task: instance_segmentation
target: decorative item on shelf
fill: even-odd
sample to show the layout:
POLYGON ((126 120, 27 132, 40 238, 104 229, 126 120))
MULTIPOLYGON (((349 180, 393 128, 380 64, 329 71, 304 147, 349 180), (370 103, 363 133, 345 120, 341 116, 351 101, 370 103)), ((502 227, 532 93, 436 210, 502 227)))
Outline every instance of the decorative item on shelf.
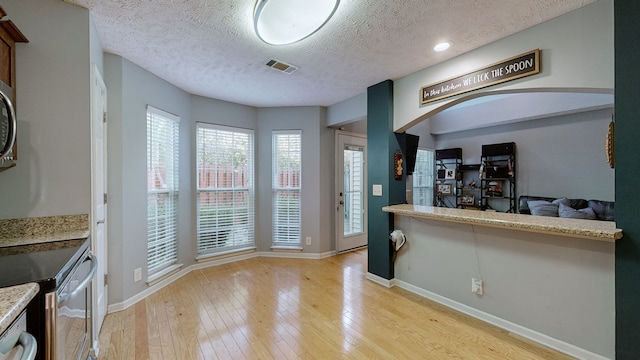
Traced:
POLYGON ((481 180, 483 178, 484 168, 485 164, 484 161, 482 161, 479 169, 478 178, 481 180))
POLYGON ((452 195, 453 193, 451 184, 436 184, 436 193, 439 195, 452 195))
POLYGON ((476 188, 477 185, 475 179, 473 179, 468 183, 468 187, 471 188, 476 188))
POLYGON ((395 153, 394 156, 394 172, 395 178, 396 180, 400 180, 402 179, 403 171, 403 161, 402 154, 400 153, 395 153))
POLYGON ((615 164, 614 159, 614 120, 612 114, 612 119, 608 126, 608 131, 606 136, 605 147, 606 158, 608 165, 609 163, 610 168, 614 168, 615 164))
POLYGON ((459 202, 460 205, 464 205, 473 206, 475 198, 474 195, 470 194, 462 194, 462 195, 459 202))
POLYGON ((503 194, 501 181, 491 181, 488 183, 487 194, 488 196, 501 197, 503 194))
POLYGON ((447 180, 451 180, 456 178, 456 170, 454 169, 445 169, 445 179, 447 180))
POLYGON ((513 165, 512 160, 510 157, 508 160, 508 175, 509 177, 513 177, 514 174, 513 169, 513 165))

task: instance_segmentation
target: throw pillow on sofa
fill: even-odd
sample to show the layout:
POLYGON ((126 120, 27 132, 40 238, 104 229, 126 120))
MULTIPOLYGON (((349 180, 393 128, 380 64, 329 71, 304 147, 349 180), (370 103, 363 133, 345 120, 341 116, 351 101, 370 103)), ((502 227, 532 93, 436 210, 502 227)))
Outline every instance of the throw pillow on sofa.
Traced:
POLYGON ((596 215, 593 209, 588 207, 587 208, 579 209, 578 210, 574 209, 569 206, 560 203, 559 208, 559 217, 564 218, 587 219, 591 220, 596 219, 596 215))
POLYGON ((540 216, 559 217, 559 205, 563 205, 568 206, 569 202, 568 198, 560 198, 551 202, 544 200, 533 200, 526 202, 529 208, 532 215, 536 216, 540 216))

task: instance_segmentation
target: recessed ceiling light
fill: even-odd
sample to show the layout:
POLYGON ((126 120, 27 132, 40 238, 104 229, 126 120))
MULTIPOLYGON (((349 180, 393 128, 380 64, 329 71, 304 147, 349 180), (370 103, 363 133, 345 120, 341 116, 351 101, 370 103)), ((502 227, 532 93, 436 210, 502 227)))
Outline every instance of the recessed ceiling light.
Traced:
POLYGON ((282 45, 294 43, 303 39, 314 33, 324 25, 331 17, 335 12, 339 4, 339 0, 258 0, 256 6, 254 14, 254 28, 258 37, 267 43, 275 45, 282 45))
POLYGON ((440 52, 448 49, 451 45, 449 42, 443 42, 436 44, 433 48, 434 51, 440 52))

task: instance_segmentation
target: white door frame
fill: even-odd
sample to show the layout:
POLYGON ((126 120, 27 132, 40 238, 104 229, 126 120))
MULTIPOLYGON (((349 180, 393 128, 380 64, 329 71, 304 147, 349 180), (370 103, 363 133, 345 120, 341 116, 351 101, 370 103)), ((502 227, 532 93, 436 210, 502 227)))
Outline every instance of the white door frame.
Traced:
POLYGON ((106 121, 107 101, 107 90, 97 66, 93 64, 91 71, 91 175, 92 202, 90 222, 91 242, 91 248, 98 261, 98 269, 92 285, 92 329, 91 333, 92 339, 92 347, 95 351, 96 357, 99 351, 98 346, 99 332, 107 311, 107 286, 106 281, 108 252, 107 215, 107 125, 106 121))
POLYGON ((335 215, 336 233, 336 252, 338 253, 353 250, 367 246, 368 229, 367 228, 368 214, 367 210, 368 196, 367 163, 367 155, 366 146, 367 136, 363 134, 358 134, 340 130, 336 130, 335 135, 335 162, 336 166, 334 206, 336 209, 335 215), (343 149, 341 145, 341 137, 346 137, 357 138, 364 141, 364 150, 363 209, 364 214, 363 233, 359 235, 354 236, 350 239, 344 237, 344 218, 340 218, 344 216, 344 207, 342 202, 345 198, 339 195, 344 185, 343 170, 344 170, 343 149))

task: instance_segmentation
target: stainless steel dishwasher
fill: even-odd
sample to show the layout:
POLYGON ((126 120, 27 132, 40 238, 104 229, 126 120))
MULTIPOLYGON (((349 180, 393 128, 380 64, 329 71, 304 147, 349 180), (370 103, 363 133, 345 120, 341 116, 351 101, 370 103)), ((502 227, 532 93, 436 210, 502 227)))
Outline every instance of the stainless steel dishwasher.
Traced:
POLYGON ((35 359, 37 348, 37 343, 35 338, 26 331, 27 326, 26 315, 24 311, 0 337, 0 360, 31 360, 35 359))

